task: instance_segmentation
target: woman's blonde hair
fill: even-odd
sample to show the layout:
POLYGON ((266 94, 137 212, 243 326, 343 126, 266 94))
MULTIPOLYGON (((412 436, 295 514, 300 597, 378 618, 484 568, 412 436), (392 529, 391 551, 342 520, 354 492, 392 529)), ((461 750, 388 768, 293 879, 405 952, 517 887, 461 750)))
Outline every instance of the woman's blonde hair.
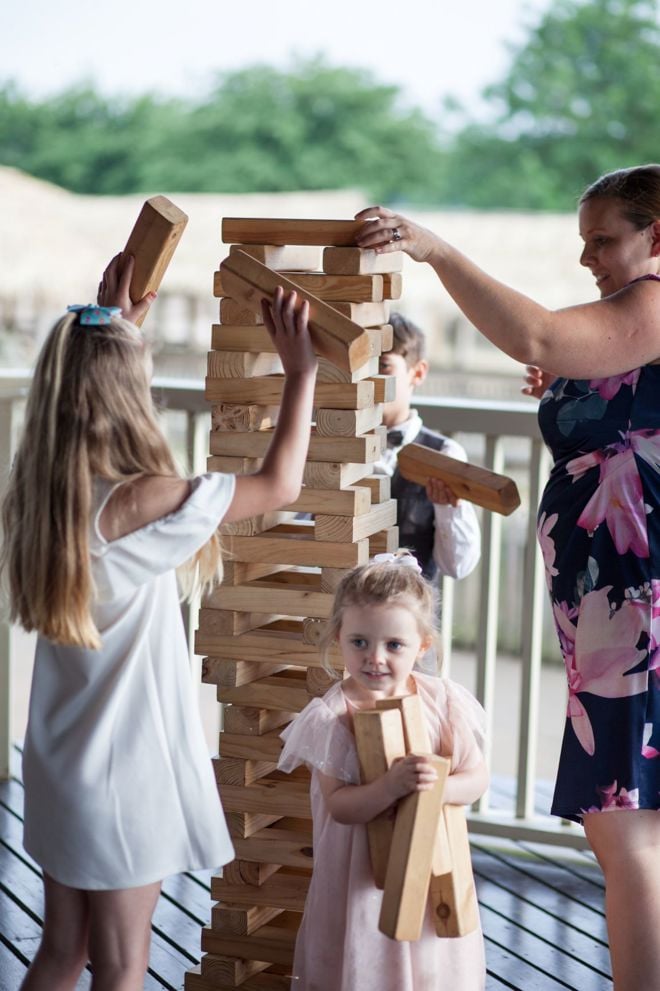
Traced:
POLYGON ((427 640, 440 658, 440 639, 437 627, 438 604, 434 588, 423 577, 412 554, 406 550, 400 550, 387 561, 374 561, 353 569, 343 577, 336 589, 332 612, 319 643, 323 665, 329 672, 336 673, 336 669, 330 665, 329 656, 330 649, 339 636, 345 608, 352 606, 376 605, 401 603, 409 606, 415 615, 422 640, 427 640))
MULTIPOLYGON (((145 341, 132 323, 116 316, 105 326, 82 326, 73 312, 58 320, 41 349, 28 398, 22 437, 11 472, 2 510, 4 540, 0 557, 0 568, 8 577, 11 620, 57 643, 98 649, 101 641, 91 611, 94 591, 89 552, 89 535, 93 481, 97 476, 114 483, 134 480, 143 476, 178 476, 174 459, 154 413, 145 356, 145 341)), ((199 559, 201 582, 212 584, 221 566, 219 543, 215 536, 186 567, 195 573, 199 559)))

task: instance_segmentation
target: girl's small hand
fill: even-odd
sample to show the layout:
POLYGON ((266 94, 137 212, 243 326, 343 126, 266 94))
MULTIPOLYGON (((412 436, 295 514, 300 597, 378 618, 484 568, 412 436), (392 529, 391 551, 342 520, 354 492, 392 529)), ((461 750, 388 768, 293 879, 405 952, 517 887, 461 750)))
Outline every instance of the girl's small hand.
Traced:
POLYGON ((544 371, 539 367, 527 364, 525 378, 526 385, 521 388, 521 393, 541 400, 542 397, 556 377, 550 373, 544 371))
POLYGON ((446 483, 439 479, 435 478, 429 478, 426 487, 426 492, 427 496, 432 503, 440 505, 450 505, 457 508, 460 500, 449 487, 446 483))
POLYGON ((305 299, 296 310, 297 294, 294 290, 286 296, 281 287, 277 287, 272 303, 262 300, 262 311, 265 325, 276 346, 286 375, 297 374, 315 374, 318 366, 318 360, 314 351, 308 328, 309 304, 305 299))
POLYGON ((366 222, 356 238, 357 244, 362 248, 375 249, 379 254, 402 250, 417 262, 428 261, 433 251, 440 243, 438 238, 429 230, 418 225, 386 208, 378 206, 368 208, 355 215, 356 220, 366 222))
POLYGON ((413 792, 432 789, 437 779, 437 774, 431 762, 424 756, 411 754, 395 761, 385 775, 387 787, 392 797, 393 802, 413 792))
POLYGON ((106 268, 98 287, 97 302, 99 306, 117 306, 121 308, 123 317, 134 323, 142 318, 148 311, 156 296, 156 292, 151 292, 136 303, 131 301, 129 290, 135 263, 133 255, 128 255, 124 258, 123 253, 118 253, 110 262, 106 268))

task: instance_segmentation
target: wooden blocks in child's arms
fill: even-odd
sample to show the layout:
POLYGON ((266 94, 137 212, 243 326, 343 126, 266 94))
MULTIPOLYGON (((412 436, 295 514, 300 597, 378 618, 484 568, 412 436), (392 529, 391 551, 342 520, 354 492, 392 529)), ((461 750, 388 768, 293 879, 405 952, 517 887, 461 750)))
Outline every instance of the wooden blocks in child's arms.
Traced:
MULTIPOLYGON (((188 221, 188 216, 164 196, 159 195, 148 199, 144 204, 124 249, 124 254, 134 256, 135 263, 129 291, 131 299, 135 304, 149 292, 157 291, 188 221)), ((144 316, 136 322, 141 325, 144 316)))
POLYGON ((405 446, 400 450, 398 457, 398 469, 405 479, 425 486, 430 478, 441 479, 455 495, 502 515, 510 515, 520 504, 520 498, 516 484, 511 478, 471 464, 465 463, 420 444, 413 443, 405 446))
POLYGON ((241 250, 232 253, 221 263, 222 283, 233 297, 242 301, 252 310, 260 312, 262 299, 272 300, 279 285, 286 294, 294 290, 298 296, 298 306, 306 299, 310 308, 309 322, 310 334, 316 350, 340 367, 352 372, 367 362, 375 354, 374 337, 331 306, 307 292, 281 274, 275 272, 241 250))

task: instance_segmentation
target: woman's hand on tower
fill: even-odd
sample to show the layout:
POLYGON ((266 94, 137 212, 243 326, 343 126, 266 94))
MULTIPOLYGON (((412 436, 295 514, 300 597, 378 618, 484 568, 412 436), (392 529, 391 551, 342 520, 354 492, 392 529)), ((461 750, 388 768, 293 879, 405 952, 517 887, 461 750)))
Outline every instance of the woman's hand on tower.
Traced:
POLYGON ((298 298, 297 293, 292 291, 287 296, 279 286, 271 302, 262 300, 262 311, 265 325, 277 349, 286 375, 305 374, 315 374, 318 367, 318 360, 313 348, 308 326, 309 304, 305 299, 297 306, 298 298))
POLYGON ((98 287, 97 302, 99 306, 117 306, 121 308, 123 317, 134 323, 145 316, 156 297, 156 292, 149 292, 142 299, 135 303, 131 299, 129 291, 135 263, 134 256, 120 253, 113 257, 104 272, 98 287))
POLYGON ((415 791, 431 790, 437 780, 437 774, 431 762, 424 756, 411 754, 403 758, 396 760, 385 774, 386 785, 393 802, 415 791))
POLYGON ((364 209, 355 215, 355 220, 365 222, 356 239, 358 246, 364 249, 374 249, 379 253, 386 253, 403 250, 414 260, 420 262, 429 261, 434 251, 441 242, 433 232, 424 228, 384 207, 377 206, 364 209))

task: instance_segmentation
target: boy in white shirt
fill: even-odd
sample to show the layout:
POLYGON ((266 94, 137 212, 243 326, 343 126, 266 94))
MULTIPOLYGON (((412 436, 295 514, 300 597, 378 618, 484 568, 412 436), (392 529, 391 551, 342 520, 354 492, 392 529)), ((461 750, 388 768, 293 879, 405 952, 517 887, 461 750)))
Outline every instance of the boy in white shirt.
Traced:
POLYGON ((426 488, 403 478, 398 470, 397 458, 400 448, 412 442, 423 444, 464 462, 468 460, 465 450, 455 441, 425 427, 417 411, 410 408, 414 390, 426 377, 428 370, 425 335, 413 322, 395 312, 389 320, 393 327, 393 349, 381 355, 380 373, 396 376, 396 395, 393 401, 384 405, 383 422, 388 430, 388 446, 374 466, 375 472, 392 476, 392 497, 398 501, 399 546, 409 548, 416 556, 426 578, 431 579, 438 574, 458 579, 466 576, 474 569, 480 558, 481 541, 479 524, 472 503, 457 499, 440 480, 431 480, 426 488))

